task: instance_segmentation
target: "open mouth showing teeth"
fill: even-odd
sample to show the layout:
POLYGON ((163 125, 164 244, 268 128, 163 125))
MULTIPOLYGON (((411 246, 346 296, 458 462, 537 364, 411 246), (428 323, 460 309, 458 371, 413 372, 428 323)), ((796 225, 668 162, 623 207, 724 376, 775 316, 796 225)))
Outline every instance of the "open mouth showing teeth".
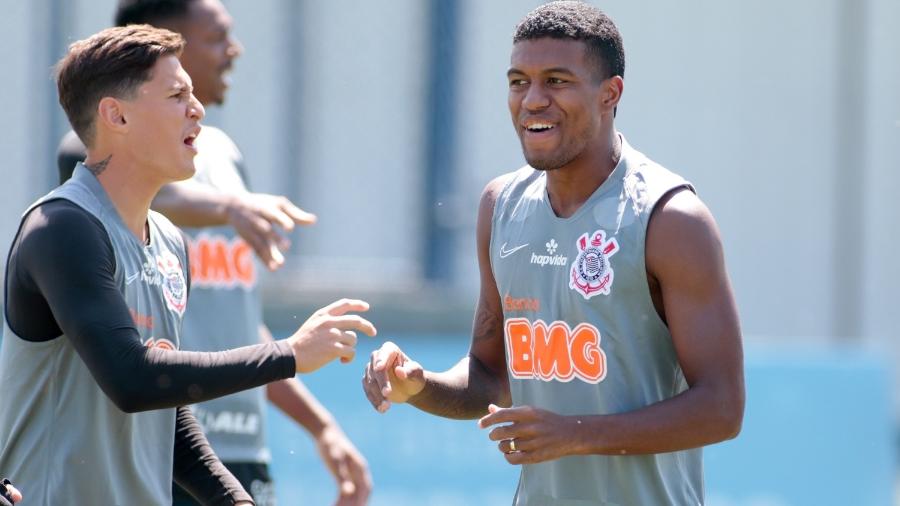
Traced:
POLYGON ((526 130, 537 133, 549 131, 555 127, 553 125, 540 123, 536 123, 531 125, 526 126, 526 130))
POLYGON ((193 134, 185 138, 183 142, 187 145, 193 147, 196 136, 197 135, 193 134))

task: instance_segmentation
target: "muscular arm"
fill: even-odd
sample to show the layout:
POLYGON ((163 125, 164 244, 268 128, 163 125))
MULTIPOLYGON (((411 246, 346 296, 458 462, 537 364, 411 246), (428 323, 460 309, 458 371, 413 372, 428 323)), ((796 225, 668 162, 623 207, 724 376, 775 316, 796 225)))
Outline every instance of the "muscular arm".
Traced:
POLYGON ((736 306, 726 271, 719 233, 711 213, 691 191, 679 191, 661 201, 652 215, 647 234, 646 255, 648 273, 661 298, 663 313, 671 334, 678 359, 689 387, 686 391, 672 398, 632 412, 595 417, 582 428, 587 443, 580 449, 582 453, 660 453, 702 446, 735 437, 740 431, 744 406, 743 362, 741 336, 736 306))
POLYGON ((101 224, 84 210, 67 201, 47 202, 29 214, 10 254, 7 307, 10 326, 25 340, 46 341, 63 334, 69 339, 101 388, 121 410, 131 412, 173 407, 203 401, 293 376, 297 370, 293 352, 286 342, 261 344, 217 353, 184 352, 145 347, 141 341, 127 305, 114 280, 115 264, 112 247, 101 224))
POLYGON ((199 424, 188 407, 178 407, 176 411, 176 427, 174 447, 173 480, 204 504, 219 505, 231 505, 243 501, 252 502, 250 495, 245 491, 240 483, 222 463, 210 446, 199 424))
POLYGON ((486 414, 490 403, 509 406, 510 398, 503 338, 503 316, 501 303, 492 271, 489 252, 493 212, 496 199, 505 182, 505 177, 500 177, 489 183, 483 192, 478 212, 476 237, 481 286, 474 320, 472 341, 468 355, 448 371, 437 373, 425 371, 425 387, 421 392, 409 399, 410 403, 427 412, 448 418, 465 419, 474 419, 486 414))

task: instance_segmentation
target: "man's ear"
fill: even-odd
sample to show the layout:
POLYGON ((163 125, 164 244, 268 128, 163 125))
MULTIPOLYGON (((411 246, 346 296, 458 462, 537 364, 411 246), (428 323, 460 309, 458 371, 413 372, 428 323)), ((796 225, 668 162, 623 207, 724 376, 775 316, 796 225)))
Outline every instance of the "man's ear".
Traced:
POLYGON ((615 110, 621 98, 624 87, 624 82, 621 76, 612 76, 604 81, 602 85, 603 89, 600 97, 601 105, 604 110, 615 110))
POLYGON ((128 126, 125 116, 125 104, 121 101, 113 97, 104 97, 99 102, 97 108, 97 125, 107 129, 118 132, 123 132, 127 130, 128 126))

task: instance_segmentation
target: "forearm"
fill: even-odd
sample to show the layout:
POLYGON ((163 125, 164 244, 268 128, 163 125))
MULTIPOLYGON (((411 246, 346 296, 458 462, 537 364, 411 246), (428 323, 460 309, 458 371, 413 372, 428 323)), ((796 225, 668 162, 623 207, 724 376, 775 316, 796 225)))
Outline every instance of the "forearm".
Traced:
POLYGON ((325 427, 334 423, 334 419, 330 412, 322 405, 318 401, 301 381, 291 378, 267 384, 267 399, 274 404, 285 414, 306 429, 312 437, 317 437, 325 427))
POLYGON ((121 410, 131 412, 167 408, 204 401, 256 387, 295 375, 295 363, 291 349, 284 343, 261 344, 219 352, 184 352, 145 347, 133 340, 128 346, 117 342, 115 346, 76 346, 100 386, 121 410))
POLYGON ((173 480, 204 504, 219 505, 231 505, 241 501, 251 501, 251 497, 243 488, 240 483, 222 463, 211 448, 198 423, 188 407, 178 407, 176 414, 176 429, 174 447, 173 480))
POLYGON ((233 197, 227 194, 209 189, 190 181, 175 183, 171 183, 163 187, 152 202, 152 208, 160 212, 177 225, 184 227, 195 227, 218 226, 228 224, 228 211, 233 201, 233 197))
MULTIPOLYGON (((266 385, 267 399, 274 404, 285 414, 306 429, 313 437, 317 437, 327 425, 334 423, 332 415, 325 409, 305 386, 302 382, 293 377, 275 382, 266 385)), ((260 341, 264 343, 276 341, 266 325, 260 325, 259 330, 260 341)))
POLYGON ((510 405, 508 383, 505 375, 492 372, 476 358, 470 355, 462 360, 449 370, 441 373, 425 371, 425 388, 407 401, 421 410, 443 417, 457 419, 476 419, 487 413, 488 407, 491 403, 506 406, 510 405))
POLYGON ((739 433, 743 414, 743 397, 740 392, 718 388, 696 386, 676 396, 634 411, 610 415, 576 416, 567 417, 566 421, 577 442, 575 454, 602 454, 613 455, 662 453, 698 447, 733 438, 739 433))

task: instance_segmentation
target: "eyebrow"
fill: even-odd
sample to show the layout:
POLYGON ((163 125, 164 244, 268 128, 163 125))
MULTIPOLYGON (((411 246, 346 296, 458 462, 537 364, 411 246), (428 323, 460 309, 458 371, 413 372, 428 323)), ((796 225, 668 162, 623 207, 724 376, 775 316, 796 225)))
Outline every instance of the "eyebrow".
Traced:
MULTIPOLYGON (((574 72, 564 67, 554 67, 541 71, 542 74, 564 74, 574 76, 574 72)), ((510 76, 514 74, 520 74, 524 75, 526 73, 516 68, 510 68, 507 73, 507 76, 510 76)))
POLYGON ((171 91, 175 91, 182 92, 186 91, 191 92, 193 91, 193 87, 188 85, 184 83, 177 83, 169 87, 170 92, 171 91))

